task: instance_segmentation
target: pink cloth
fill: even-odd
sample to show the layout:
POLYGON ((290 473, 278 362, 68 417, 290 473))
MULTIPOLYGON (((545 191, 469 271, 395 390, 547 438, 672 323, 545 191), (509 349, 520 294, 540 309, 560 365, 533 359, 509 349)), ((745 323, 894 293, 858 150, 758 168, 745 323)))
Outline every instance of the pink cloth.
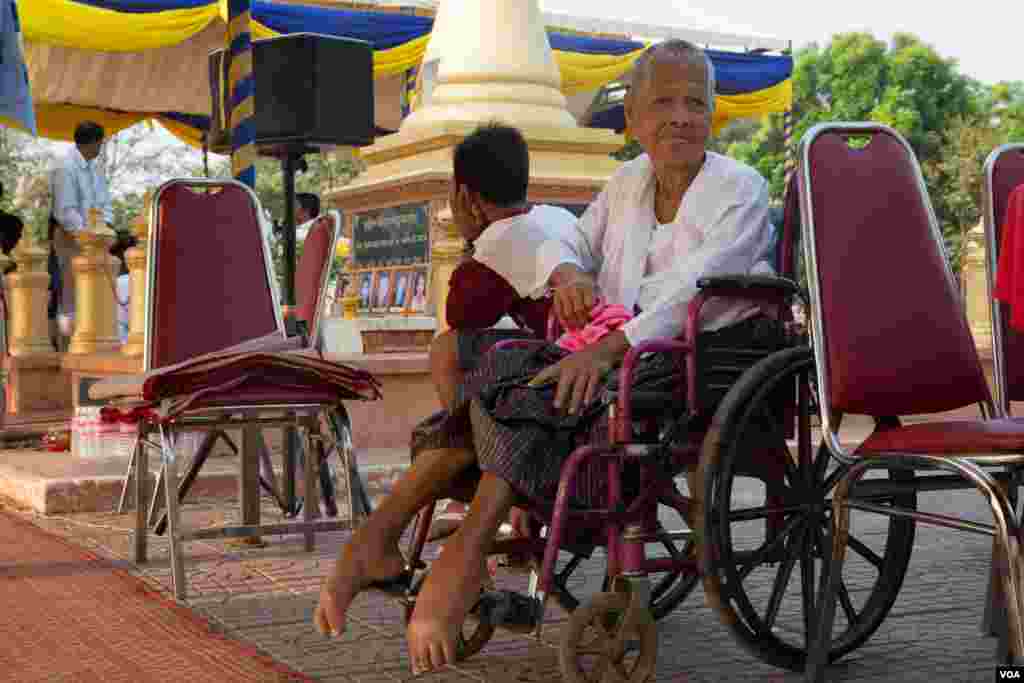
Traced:
POLYGON ((634 316, 623 306, 616 304, 607 304, 599 301, 592 310, 590 316, 590 322, 583 328, 579 330, 566 332, 555 342, 558 346, 570 352, 575 352, 595 343, 608 334, 618 329, 634 316))

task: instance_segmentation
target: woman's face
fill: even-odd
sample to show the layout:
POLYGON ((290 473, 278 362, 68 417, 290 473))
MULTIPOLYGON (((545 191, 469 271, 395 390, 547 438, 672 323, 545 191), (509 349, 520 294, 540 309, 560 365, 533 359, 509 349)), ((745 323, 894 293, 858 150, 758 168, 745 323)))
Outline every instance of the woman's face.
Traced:
POLYGON ((708 101, 705 64, 700 60, 686 60, 667 56, 655 59, 648 75, 627 98, 625 113, 630 132, 652 159, 656 167, 691 166, 702 163, 711 128, 712 103, 708 101))

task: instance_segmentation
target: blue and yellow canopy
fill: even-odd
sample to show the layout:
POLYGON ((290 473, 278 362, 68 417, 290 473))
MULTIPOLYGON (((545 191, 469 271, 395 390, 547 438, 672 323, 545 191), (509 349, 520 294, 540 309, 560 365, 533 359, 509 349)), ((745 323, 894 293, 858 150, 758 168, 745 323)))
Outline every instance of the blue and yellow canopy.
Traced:
MULTIPOLYGON (((99 53, 140 53, 175 47, 226 21, 226 2, 215 0, 18 0, 24 37, 30 46, 34 44, 99 53)), ((374 74, 377 79, 401 74, 421 64, 433 24, 433 18, 401 13, 368 11, 277 3, 252 0, 253 37, 257 39, 298 32, 310 32, 364 40, 374 45, 374 74)), ((716 128, 733 118, 785 111, 792 103, 792 58, 785 56, 709 51, 717 76, 716 128)), ((567 95, 592 91, 623 77, 646 46, 640 42, 570 34, 551 28, 548 35, 567 95)), ((112 132, 146 119, 156 119, 180 138, 197 145, 209 121, 208 111, 161 112, 145 111, 120 111, 79 102, 36 102, 36 111, 40 135, 69 140, 75 123, 86 116, 102 123, 112 132)), ((196 56, 196 79, 206 79, 206 53, 196 56)))

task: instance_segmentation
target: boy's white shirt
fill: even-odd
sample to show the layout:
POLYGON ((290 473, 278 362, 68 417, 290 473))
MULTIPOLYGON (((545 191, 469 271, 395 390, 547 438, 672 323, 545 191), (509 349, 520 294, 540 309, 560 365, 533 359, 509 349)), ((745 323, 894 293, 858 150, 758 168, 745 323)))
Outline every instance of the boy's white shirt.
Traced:
POLYGON ((538 268, 538 255, 541 245, 550 240, 565 240, 576 231, 577 217, 565 209, 549 205, 536 205, 527 213, 497 221, 488 226, 475 241, 473 258, 505 278, 522 298, 540 298, 547 292, 546 274, 542 275, 538 268))

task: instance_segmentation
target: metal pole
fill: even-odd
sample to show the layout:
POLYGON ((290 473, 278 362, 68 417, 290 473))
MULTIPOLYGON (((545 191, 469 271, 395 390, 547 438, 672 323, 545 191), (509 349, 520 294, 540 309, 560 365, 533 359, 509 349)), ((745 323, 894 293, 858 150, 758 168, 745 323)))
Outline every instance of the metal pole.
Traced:
POLYGON ((284 203, 283 247, 284 279, 282 290, 282 305, 285 318, 290 316, 295 305, 295 271, 296 249, 295 198, 295 183, 296 159, 301 156, 301 152, 297 153, 291 149, 287 149, 282 163, 283 169, 284 203))

